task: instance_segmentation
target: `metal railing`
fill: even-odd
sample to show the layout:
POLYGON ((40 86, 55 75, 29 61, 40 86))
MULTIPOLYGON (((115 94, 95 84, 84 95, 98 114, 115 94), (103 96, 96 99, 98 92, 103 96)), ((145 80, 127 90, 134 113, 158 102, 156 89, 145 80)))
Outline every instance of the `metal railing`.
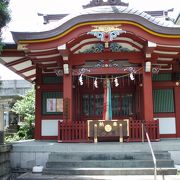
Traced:
POLYGON ((150 139, 147 131, 145 126, 144 125, 143 121, 142 124, 142 142, 144 142, 144 131, 148 142, 148 144, 152 155, 154 166, 154 180, 157 180, 157 160, 154 153, 150 139))

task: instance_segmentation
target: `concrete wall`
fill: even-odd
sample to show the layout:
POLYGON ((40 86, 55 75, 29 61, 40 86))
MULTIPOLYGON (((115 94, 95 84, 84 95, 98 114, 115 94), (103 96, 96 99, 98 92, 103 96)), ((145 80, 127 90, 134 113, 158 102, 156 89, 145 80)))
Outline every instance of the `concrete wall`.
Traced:
MULTIPOLYGON (((48 159, 49 154, 52 152, 96 152, 94 151, 101 152, 106 152, 104 151, 111 152, 143 152, 150 151, 148 144, 149 143, 96 143, 98 144, 90 143, 58 143, 55 141, 37 141, 31 140, 33 141, 27 141, 19 143, 14 143, 13 145, 13 149, 10 154, 11 166, 12 168, 17 169, 32 169, 32 167, 38 165, 45 166, 46 163, 48 159)), ((152 142, 152 144, 154 151, 167 151, 171 153, 171 156, 174 161, 176 165, 180 164, 180 139, 174 139, 176 140, 171 139, 173 140, 162 140, 159 142, 152 142)))
POLYGON ((171 153, 171 158, 173 159, 175 164, 178 165, 180 165, 180 150, 178 151, 169 151, 170 155, 171 153))
POLYGON ((38 165, 45 166, 46 162, 47 162, 48 158, 50 152, 25 152, 21 151, 23 152, 11 152, 10 156, 11 162, 11 167, 14 169, 33 169, 31 168, 38 165))
POLYGON ((5 180, 10 178, 11 173, 10 158, 10 151, 12 146, 10 145, 0 145, 0 179, 5 180))

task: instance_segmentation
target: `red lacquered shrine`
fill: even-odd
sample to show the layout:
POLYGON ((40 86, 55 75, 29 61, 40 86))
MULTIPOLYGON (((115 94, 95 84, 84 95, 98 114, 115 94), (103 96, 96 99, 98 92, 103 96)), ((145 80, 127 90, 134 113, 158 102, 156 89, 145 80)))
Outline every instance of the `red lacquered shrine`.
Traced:
POLYGON ((156 141, 162 138, 173 138, 180 137, 180 27, 164 20, 161 21, 156 18, 152 12, 143 12, 132 9, 127 4, 120 1, 109 1, 105 2, 92 0, 88 5, 84 6, 84 10, 80 13, 67 15, 43 15, 46 24, 58 19, 56 28, 47 31, 37 32, 12 32, 13 37, 16 44, 6 45, 1 55, 0 62, 29 81, 35 83, 36 99, 35 140, 57 140, 60 142, 86 142, 95 136, 94 140, 98 139, 98 133, 102 132, 100 140, 106 141, 107 140, 114 141, 118 137, 120 141, 123 141, 122 136, 126 142, 137 141, 141 141, 143 135, 142 128, 147 130, 151 140, 156 141))

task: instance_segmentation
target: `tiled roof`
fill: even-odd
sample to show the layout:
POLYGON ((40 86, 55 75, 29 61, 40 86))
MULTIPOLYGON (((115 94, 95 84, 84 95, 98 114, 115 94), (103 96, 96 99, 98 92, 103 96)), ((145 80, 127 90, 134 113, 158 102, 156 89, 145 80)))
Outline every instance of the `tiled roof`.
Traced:
POLYGON ((119 20, 132 21, 142 25, 154 31, 159 33, 170 34, 180 34, 180 27, 179 27, 170 21, 166 21, 152 16, 142 11, 136 10, 134 8, 118 6, 98 6, 100 7, 87 8, 78 13, 74 13, 66 16, 60 20, 54 23, 45 25, 43 29, 39 29, 39 32, 13 32, 13 37, 15 41, 20 40, 42 39, 52 37, 64 32, 77 24, 88 22, 97 21, 110 21, 119 20))

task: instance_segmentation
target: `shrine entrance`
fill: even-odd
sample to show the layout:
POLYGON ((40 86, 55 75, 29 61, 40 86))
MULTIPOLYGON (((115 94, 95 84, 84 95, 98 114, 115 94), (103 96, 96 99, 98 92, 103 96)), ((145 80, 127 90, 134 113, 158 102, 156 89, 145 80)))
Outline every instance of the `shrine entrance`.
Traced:
MULTIPOLYGON (((136 82, 135 82, 128 80, 122 80, 125 81, 130 81, 122 86, 122 82, 118 82, 121 84, 116 87, 115 86, 113 79, 111 82, 111 103, 112 115, 112 119, 119 119, 132 117, 135 118, 135 107, 138 102, 139 98, 136 98, 136 82)), ((88 80, 84 86, 80 86, 79 89, 79 95, 80 93, 79 102, 80 108, 77 108, 81 111, 79 112, 80 116, 79 119, 84 120, 93 119, 95 120, 104 118, 103 117, 104 96, 104 93, 103 80, 98 81, 98 88, 93 87, 95 86, 90 86, 88 80)))
POLYGON ((140 105, 142 100, 141 97, 143 96, 142 87, 142 67, 135 64, 129 63, 127 59, 126 61, 118 60, 114 61, 110 60, 106 61, 107 64, 104 64, 104 61, 100 61, 86 62, 84 66, 75 67, 73 71, 74 75, 73 80, 73 104, 75 108, 73 114, 75 115, 73 119, 74 120, 86 121, 90 119, 95 120, 105 119, 103 114, 105 110, 105 103, 107 96, 105 95, 106 91, 106 81, 109 80, 109 87, 110 93, 109 95, 110 107, 109 111, 112 114, 110 118, 105 120, 118 119, 133 119, 142 118, 143 113, 140 105))

